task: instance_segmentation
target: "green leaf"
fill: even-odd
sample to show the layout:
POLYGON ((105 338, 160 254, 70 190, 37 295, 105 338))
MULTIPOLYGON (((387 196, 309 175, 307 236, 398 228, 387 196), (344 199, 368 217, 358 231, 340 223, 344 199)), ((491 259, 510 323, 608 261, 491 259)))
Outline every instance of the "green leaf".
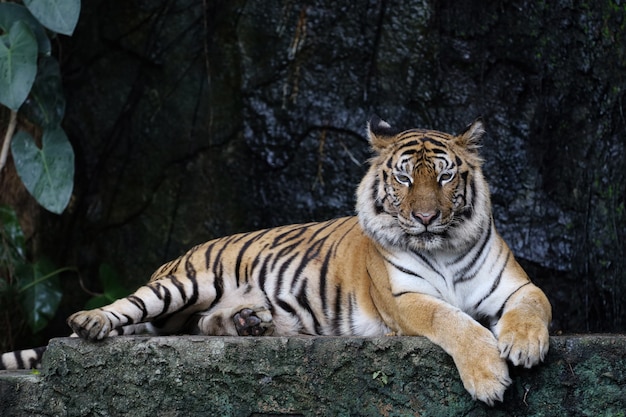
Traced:
POLYGON ((74 152, 63 130, 59 127, 54 129, 45 129, 42 138, 42 149, 38 148, 30 135, 24 131, 20 131, 13 137, 11 149, 17 172, 27 189, 43 207, 52 212, 58 214, 62 213, 69 202, 73 189, 74 167, 74 152))
POLYGON ((124 286, 121 279, 117 273, 109 264, 104 263, 100 265, 99 272, 99 279, 103 288, 103 294, 91 298, 86 304, 85 309, 92 309, 102 307, 128 295, 131 291, 124 286))
POLYGON ((90 310, 102 307, 107 305, 111 303, 107 297, 103 294, 101 295, 95 296, 91 298, 86 302, 85 307, 86 310, 90 310))
POLYGON ((72 35, 79 18, 81 6, 80 0, 24 0, 24 4, 39 21, 44 26, 52 31, 66 35, 72 35))
POLYGON ((0 222, 2 238, 8 240, 5 242, 7 246, 3 245, 0 248, 0 263, 5 261, 9 262, 17 257, 21 258, 25 258, 26 251, 24 235, 16 212, 8 206, 0 206, 0 222))
POLYGON ((40 126, 45 128, 59 126, 64 116, 65 108, 65 99, 63 94, 61 77, 59 65, 55 58, 51 57, 47 57, 39 60, 39 67, 35 81, 30 94, 19 111, 31 121, 40 126))
POLYGON ((49 261, 41 260, 35 263, 22 266, 17 272, 20 282, 21 305, 26 313, 26 318, 29 326, 34 333, 42 330, 53 317, 57 310, 62 297, 62 292, 58 275, 53 266, 49 261))
POLYGON ((11 27, 8 33, 0 36, 0 102, 11 109, 17 111, 25 100, 30 91, 34 81, 37 70, 37 42, 32 32, 27 24, 22 21, 17 21, 11 27))
POLYGON ((38 49, 39 53, 45 56, 49 56, 51 53, 51 43, 44 28, 27 9, 27 8, 22 5, 12 3, 0 2, 0 33, 3 32, 8 33, 11 27, 15 22, 20 21, 26 22, 37 39, 38 49))

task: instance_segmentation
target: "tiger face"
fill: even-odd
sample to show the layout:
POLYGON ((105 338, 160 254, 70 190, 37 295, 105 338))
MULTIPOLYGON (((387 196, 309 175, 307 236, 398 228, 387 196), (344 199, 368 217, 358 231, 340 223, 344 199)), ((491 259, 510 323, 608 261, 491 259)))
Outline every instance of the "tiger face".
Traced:
POLYGON ((481 168, 482 161, 477 151, 479 141, 484 132, 481 121, 476 121, 463 133, 457 136, 430 130, 414 129, 403 131, 396 131, 386 122, 376 118, 370 121, 368 129, 369 139, 376 154, 371 161, 371 166, 357 193, 357 209, 364 230, 375 240, 385 246, 414 250, 461 249, 474 242, 483 228, 488 226, 490 208, 487 185, 482 175, 481 168))

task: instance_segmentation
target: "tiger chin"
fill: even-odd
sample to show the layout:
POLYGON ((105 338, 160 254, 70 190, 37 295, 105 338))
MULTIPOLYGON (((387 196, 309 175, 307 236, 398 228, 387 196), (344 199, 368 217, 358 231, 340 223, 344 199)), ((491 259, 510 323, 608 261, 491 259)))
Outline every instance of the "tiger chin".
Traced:
POLYGON ((368 171, 357 190, 357 215, 318 223, 298 224, 224 237, 200 245, 158 269, 147 284, 133 294, 102 308, 74 313, 67 321, 78 336, 93 341, 116 335, 145 332, 155 334, 252 335, 322 335, 379 336, 388 334, 425 336, 452 356, 464 385, 472 397, 491 405, 501 400, 510 380, 507 361, 530 368, 544 359, 549 347, 548 325, 551 319, 551 307, 545 295, 531 282, 493 226, 488 186, 481 171, 482 160, 477 150, 484 131, 481 121, 476 121, 458 136, 431 130, 398 130, 374 116, 368 124, 367 132, 374 154, 368 171))

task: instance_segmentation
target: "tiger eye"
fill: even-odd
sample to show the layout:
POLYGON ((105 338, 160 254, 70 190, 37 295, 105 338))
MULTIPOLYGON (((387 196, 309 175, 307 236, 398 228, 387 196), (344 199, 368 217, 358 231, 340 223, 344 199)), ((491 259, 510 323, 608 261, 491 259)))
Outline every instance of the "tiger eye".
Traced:
POLYGON ((447 173, 442 173, 439 178, 439 179, 441 183, 449 181, 454 177, 453 173, 445 172, 447 173))
POLYGON ((394 175, 394 176, 396 180, 397 181, 401 184, 407 186, 408 186, 412 184, 412 178, 408 175, 400 173, 398 173, 394 175))

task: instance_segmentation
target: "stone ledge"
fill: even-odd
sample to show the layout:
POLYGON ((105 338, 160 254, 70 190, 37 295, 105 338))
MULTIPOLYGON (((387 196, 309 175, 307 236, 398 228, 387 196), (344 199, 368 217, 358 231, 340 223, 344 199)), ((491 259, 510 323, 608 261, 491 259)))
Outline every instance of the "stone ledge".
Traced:
POLYGON ((492 408, 472 400, 463 388, 452 360, 438 347, 421 337, 357 338, 317 337, 145 337, 117 337, 96 344, 68 338, 51 340, 40 375, 29 373, 0 373, 0 416, 7 416, 242 416, 287 415, 291 416, 342 415, 431 416, 624 416, 626 408, 626 336, 610 335, 551 337, 551 350, 544 364, 531 370, 512 368, 514 382, 505 395, 505 401, 492 408))

